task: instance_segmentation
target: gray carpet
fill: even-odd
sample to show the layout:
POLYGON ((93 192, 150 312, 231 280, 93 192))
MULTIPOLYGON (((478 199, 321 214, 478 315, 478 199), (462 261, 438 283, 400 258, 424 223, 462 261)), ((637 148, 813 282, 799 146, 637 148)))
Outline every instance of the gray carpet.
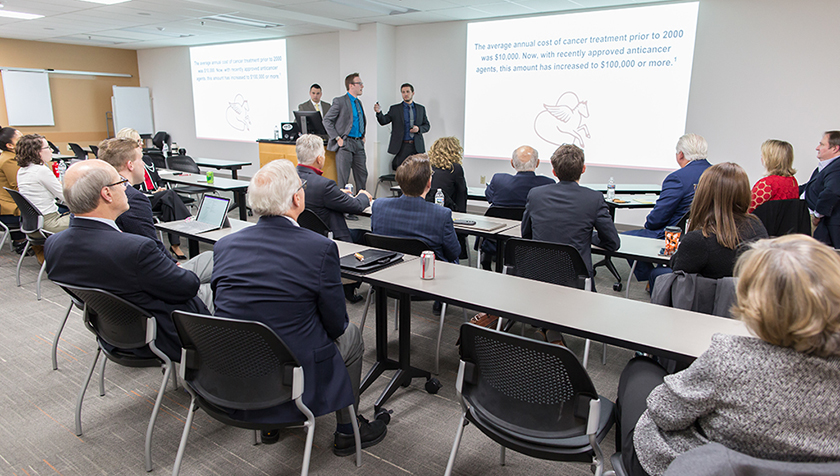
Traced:
MULTIPOLYGON (((26 257, 21 272, 22 288, 15 285, 16 257, 7 247, 0 251, 0 285, 5 293, 0 303, 0 449, 0 474, 19 475, 144 475, 143 450, 145 430, 161 378, 160 370, 124 368, 109 362, 106 372, 106 395, 99 398, 95 374, 85 398, 82 414, 84 433, 80 438, 74 434, 74 407, 79 388, 96 348, 92 334, 84 328, 79 311, 74 310, 62 335, 59 350, 59 370, 52 371, 49 355, 53 336, 70 300, 58 287, 44 279, 42 300, 36 301, 35 284, 39 267, 34 257, 26 257)), ((454 385, 458 359, 455 343, 463 314, 459 307, 449 307, 443 339, 440 381, 444 386, 436 396, 425 393, 422 380, 398 391, 385 406, 394 411, 385 441, 364 451, 362 468, 355 467, 352 458, 337 458, 331 451, 335 421, 332 415, 320 417, 316 423, 315 444, 310 471, 314 474, 357 474, 366 476, 400 474, 437 475, 444 473, 460 413, 454 385)), ((294 475, 300 472, 304 442, 303 430, 283 431, 279 445, 253 445, 250 431, 225 426, 199 411, 194 420, 181 475, 294 475)), ((539 474, 590 475, 589 465, 542 461, 508 451, 506 467, 499 466, 499 447, 472 426, 467 427, 453 473, 463 475, 539 474)), ((154 433, 153 448, 154 473, 171 474, 189 400, 184 389, 174 390, 168 386, 154 433)), ((420 368, 433 369, 437 321, 430 302, 413 304, 412 337, 412 363, 420 368)), ((632 355, 630 351, 609 346, 606 366, 600 363, 601 346, 594 343, 589 371, 598 392, 614 400, 619 373, 632 355)), ((382 377, 362 395, 361 412, 371 419, 373 403, 387 381, 382 377)), ((370 315, 365 330, 365 373, 374 360, 374 320, 370 315)), ((601 267, 595 282, 600 293, 613 294, 611 276, 601 267)), ((359 323, 364 304, 347 305, 351 321, 359 323)), ((567 336, 572 351, 582 356, 583 340, 567 336)), ((606 458, 614 451, 613 430, 602 444, 606 458)), ((391 328, 389 353, 397 355, 397 334, 391 328)), ((647 300, 643 287, 634 282, 632 297, 647 300)), ((624 277, 630 269, 625 262, 615 262, 624 277)), ((365 219, 350 226, 366 227, 365 219)))

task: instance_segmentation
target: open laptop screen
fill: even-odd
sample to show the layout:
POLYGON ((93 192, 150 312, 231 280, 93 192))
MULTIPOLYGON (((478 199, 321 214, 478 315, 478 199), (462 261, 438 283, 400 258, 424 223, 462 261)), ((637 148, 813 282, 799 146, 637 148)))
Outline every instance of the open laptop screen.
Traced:
POLYGON ((219 197, 211 195, 205 195, 199 208, 198 214, 196 218, 197 221, 219 227, 221 227, 223 223, 227 213, 230 200, 227 198, 219 197))

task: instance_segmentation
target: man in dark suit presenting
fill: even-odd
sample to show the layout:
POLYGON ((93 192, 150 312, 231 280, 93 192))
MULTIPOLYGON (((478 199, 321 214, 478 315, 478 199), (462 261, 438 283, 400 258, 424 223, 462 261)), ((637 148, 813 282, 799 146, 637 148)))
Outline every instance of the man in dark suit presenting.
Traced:
MULTIPOLYGON (((70 211, 75 214, 67 230, 53 235, 46 241, 45 250, 46 268, 51 280, 73 285, 98 288, 112 293, 151 313, 157 322, 157 347, 174 361, 180 361, 181 346, 170 315, 173 310, 209 314, 207 307, 196 295, 200 284, 197 274, 178 266, 150 238, 120 231, 113 220, 129 209, 125 191, 128 180, 120 176, 112 166, 96 158, 76 163, 66 171, 64 186, 64 196, 70 211)), ((130 352, 143 356, 152 356, 151 351, 144 347, 130 352)))
POLYGON ((377 119, 380 125, 392 124, 388 152, 395 155, 391 164, 392 169, 396 170, 408 156, 426 152, 423 134, 429 131, 430 126, 424 106, 413 102, 414 88, 410 83, 404 83, 400 90, 404 102, 390 106, 387 114, 382 114, 378 101, 374 106, 377 119))
POLYGON ((524 238, 570 245, 577 249, 592 276, 591 247, 593 242, 608 251, 614 251, 619 248, 620 240, 602 193, 579 185, 580 177, 585 170, 583 150, 574 145, 563 145, 558 148, 550 158, 558 183, 536 187, 528 195, 526 207, 521 226, 521 233, 524 238), (593 237, 593 229, 597 231, 597 235, 593 237))
POLYGON ((328 112, 324 115, 323 122, 329 138, 327 149, 331 151, 336 151, 337 184, 342 187, 349 182, 351 167, 352 169, 357 189, 367 189, 366 185, 368 174, 366 166, 365 139, 366 118, 361 103, 358 98, 362 94, 364 85, 360 78, 358 73, 352 73, 345 78, 345 86, 347 90, 347 94, 335 98, 328 112))
MULTIPOLYGON (((296 220, 305 207, 305 185, 289 160, 276 160, 262 167, 250 181, 247 203, 260 218, 257 224, 226 236, 216 243, 212 284, 216 298, 216 315, 236 319, 258 320, 272 329, 286 344, 303 367, 305 377, 303 401, 315 416, 336 411, 337 423, 333 452, 341 456, 354 453, 355 447, 350 415, 340 410, 353 403, 358 410, 362 361, 364 346, 360 330, 349 321, 342 291, 338 249, 332 240, 299 226, 296 220)), ((266 410, 230 411, 236 419, 266 423, 300 421, 303 416, 292 401, 266 410)), ((381 420, 370 422, 358 415, 363 448, 377 444, 386 436, 387 428, 381 420)), ((274 443, 279 436, 276 431, 263 432, 264 442, 274 443)))
POLYGON ((330 103, 321 100, 322 92, 320 85, 316 83, 310 87, 310 100, 300 104, 298 107, 298 111, 320 111, 322 119, 326 115, 330 108, 330 103))
POLYGON ((840 200, 840 160, 837 160, 840 155, 840 131, 827 131, 824 135, 816 150, 819 163, 808 182, 800 187, 800 194, 804 193, 804 198, 812 215, 813 233, 814 238, 835 248, 840 247, 840 212, 834 212, 840 200))

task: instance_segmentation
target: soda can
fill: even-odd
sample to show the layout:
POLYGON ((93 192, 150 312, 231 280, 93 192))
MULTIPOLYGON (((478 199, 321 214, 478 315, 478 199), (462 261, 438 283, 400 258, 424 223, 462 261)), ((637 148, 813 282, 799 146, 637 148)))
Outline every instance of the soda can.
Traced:
POLYGON ((207 171, 206 174, 206 182, 211 184, 214 183, 214 172, 212 171, 207 171))
POLYGON ((429 280, 435 278, 435 253, 432 251, 423 251, 420 257, 421 265, 421 273, 420 275, 421 279, 425 279, 429 280))
POLYGON ((679 242, 681 234, 681 228, 674 226, 669 226, 665 228, 665 242, 664 255, 669 256, 673 254, 677 249, 679 242))
POLYGON ((352 196, 354 193, 354 187, 352 183, 348 183, 345 185, 345 189, 349 191, 352 196))

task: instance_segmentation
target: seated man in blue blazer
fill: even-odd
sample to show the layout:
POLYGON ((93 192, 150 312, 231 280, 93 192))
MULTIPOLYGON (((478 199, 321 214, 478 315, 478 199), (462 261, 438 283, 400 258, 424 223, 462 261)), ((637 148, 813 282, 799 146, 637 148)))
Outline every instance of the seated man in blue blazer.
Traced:
MULTIPOLYGON (((705 139, 700 135, 689 133, 680 137, 676 146, 676 160, 680 168, 668 175, 662 183, 661 192, 654 207, 648 215, 643 229, 629 231, 624 233, 630 235, 664 239, 665 233, 665 227, 677 225, 683 216, 689 212, 697 184, 702 173, 712 165, 707 160, 708 145, 705 139)), ((651 263, 639 262, 636 266, 634 273, 638 281, 647 281, 654 267, 651 263)))
MULTIPOLYGON (((148 237, 120 232, 114 220, 130 208, 126 194, 127 179, 121 177, 111 165, 97 158, 76 163, 67 170, 64 183, 64 199, 73 215, 68 229, 49 237, 45 246, 46 270, 51 280, 67 284, 101 289, 111 292, 154 315, 157 325, 156 346, 174 361, 180 361, 181 347, 171 316, 171 311, 178 310, 209 315, 207 307, 196 295, 200 285, 199 278, 194 272, 181 268, 148 237)), ((129 352, 144 357, 154 356, 147 347, 129 352)))
MULTIPOLYGON (((522 146, 514 150, 511 161, 511 166, 516 170, 516 174, 498 173, 494 175, 485 190, 485 195, 490 206, 503 207, 525 207, 528 194, 533 187, 556 183, 549 177, 536 175, 535 171, 539 164, 538 151, 530 146, 522 146)), ((489 270, 493 258, 496 252, 496 241, 484 239, 481 248, 483 254, 482 267, 489 270)))
MULTIPOLYGON (((317 233, 300 227, 296 220, 305 207, 305 185, 289 160, 275 160, 261 168, 252 178, 248 193, 248 204, 260 218, 257 224, 221 238, 215 246, 212 286, 215 292, 216 315, 234 319, 259 320, 276 332, 289 348, 303 367, 305 378, 303 401, 315 416, 337 411, 337 424, 333 452, 340 456, 353 454, 356 448, 349 414, 341 410, 353 403, 358 410, 362 360, 364 348, 360 330, 348 320, 342 289, 338 250, 335 242, 317 233)), ((292 401, 269 409, 230 412, 235 419, 266 423, 281 423, 306 420, 292 401)), ((370 422, 357 415, 363 448, 371 446, 383 440, 388 429, 381 420, 370 422)), ((264 443, 276 443, 280 434, 276 430, 262 433, 264 443)))
POLYGON ((569 245, 577 249, 592 276, 591 247, 593 242, 608 251, 614 251, 619 248, 620 240, 602 193, 579 185, 580 176, 585 172, 584 153, 578 146, 566 144, 559 147, 550 158, 558 183, 537 187, 531 190, 528 197, 521 227, 521 236, 525 238, 569 245), (593 237, 593 229, 598 232, 593 237))
POLYGON ((381 198, 375 201, 372 206, 371 227, 374 234, 399 237, 416 238, 427 244, 430 250, 435 252, 437 259, 457 263, 461 250, 454 228, 451 210, 426 201, 425 197, 431 187, 432 167, 427 154, 416 154, 407 158, 396 170, 396 179, 403 193, 399 198, 381 198))

